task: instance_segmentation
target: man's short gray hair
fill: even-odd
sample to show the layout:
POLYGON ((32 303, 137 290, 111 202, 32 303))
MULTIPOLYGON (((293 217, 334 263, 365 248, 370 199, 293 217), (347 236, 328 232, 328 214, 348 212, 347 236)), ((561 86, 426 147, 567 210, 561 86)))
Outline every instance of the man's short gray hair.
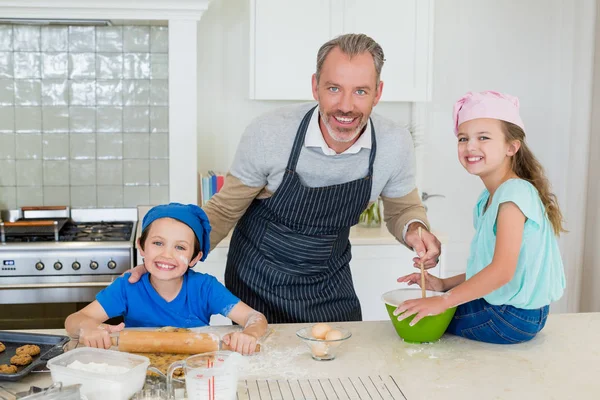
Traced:
POLYGON ((316 78, 318 84, 320 77, 320 73, 324 62, 327 56, 334 48, 338 48, 345 54, 351 57, 367 52, 371 54, 373 58, 377 76, 377 84, 379 84, 381 72, 384 62, 384 53, 381 46, 374 40, 370 37, 364 34, 345 34, 335 38, 322 45, 318 52, 317 59, 316 78))

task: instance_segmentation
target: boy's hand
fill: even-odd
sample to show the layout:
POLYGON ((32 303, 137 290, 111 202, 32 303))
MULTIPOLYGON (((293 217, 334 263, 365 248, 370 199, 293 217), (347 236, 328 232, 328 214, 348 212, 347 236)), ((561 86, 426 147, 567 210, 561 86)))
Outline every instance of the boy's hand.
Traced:
POLYGON ((81 327, 79 334, 79 343, 85 346, 104 349, 108 349, 112 346, 110 334, 116 332, 123 330, 125 326, 123 322, 118 325, 98 324, 94 321, 94 322, 81 327))
POLYGON ((255 351, 258 339, 254 336, 243 332, 235 332, 225 335, 222 339, 224 343, 230 347, 232 351, 235 351, 244 355, 252 355, 255 351))

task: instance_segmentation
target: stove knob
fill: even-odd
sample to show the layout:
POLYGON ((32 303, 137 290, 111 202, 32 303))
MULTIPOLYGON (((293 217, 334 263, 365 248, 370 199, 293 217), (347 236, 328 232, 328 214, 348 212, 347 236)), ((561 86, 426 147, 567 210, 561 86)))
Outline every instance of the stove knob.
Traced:
POLYGON ((111 260, 112 261, 109 261, 107 265, 109 269, 115 269, 117 265, 115 261, 111 260))
POLYGON ((97 262, 95 261, 91 261, 90 263, 90 267, 92 270, 96 270, 98 267, 99 266, 97 262))
POLYGON ((79 270, 81 266, 82 265, 78 262, 76 261, 72 263, 72 269, 75 270, 79 270))
POLYGON ((44 264, 40 261, 35 264, 35 268, 40 271, 44 269, 44 264))
POLYGON ((62 263, 57 261, 57 262, 54 263, 54 269, 57 270, 61 270, 63 266, 62 263))

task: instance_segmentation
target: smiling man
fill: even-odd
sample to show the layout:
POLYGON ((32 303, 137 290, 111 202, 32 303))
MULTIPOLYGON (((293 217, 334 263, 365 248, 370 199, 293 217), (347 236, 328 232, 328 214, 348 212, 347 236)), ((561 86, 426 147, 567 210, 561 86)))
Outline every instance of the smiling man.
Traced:
MULTIPOLYGON (((417 251, 426 267, 435 267, 440 251, 440 242, 425 229, 421 240, 417 232, 418 225, 429 226, 415 186, 414 147, 409 131, 391 121, 371 113, 381 96, 383 88, 380 76, 384 60, 383 50, 374 40, 364 34, 347 34, 325 43, 318 52, 316 73, 312 77, 313 95, 318 104, 304 104, 285 107, 258 117, 246 129, 223 187, 204 207, 212 226, 211 249, 235 227, 231 241, 225 275, 227 288, 251 307, 263 313, 271 323, 361 320, 361 308, 354 289, 349 264, 351 257, 349 232, 367 206, 381 195, 388 229, 398 240, 417 251)), ((139 266, 131 279, 136 280, 143 271, 139 266)))

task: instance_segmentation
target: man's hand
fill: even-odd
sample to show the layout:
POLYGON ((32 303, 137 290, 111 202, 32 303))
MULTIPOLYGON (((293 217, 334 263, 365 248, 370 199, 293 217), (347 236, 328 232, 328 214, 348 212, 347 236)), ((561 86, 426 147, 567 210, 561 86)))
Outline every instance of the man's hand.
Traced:
POLYGON ((441 253, 441 245, 438 239, 431 233, 419 222, 414 222, 410 224, 405 237, 406 244, 414 249, 418 256, 413 259, 414 267, 419 268, 422 261, 425 269, 427 269, 435 267, 439 261, 439 257, 441 253), (422 238, 419 238, 418 227, 422 226, 422 238))
POLYGON ((140 264, 129 271, 125 271, 131 273, 131 275, 128 280, 129 283, 134 283, 138 282, 141 278, 143 274, 147 273, 147 271, 144 265, 145 264, 140 264))

